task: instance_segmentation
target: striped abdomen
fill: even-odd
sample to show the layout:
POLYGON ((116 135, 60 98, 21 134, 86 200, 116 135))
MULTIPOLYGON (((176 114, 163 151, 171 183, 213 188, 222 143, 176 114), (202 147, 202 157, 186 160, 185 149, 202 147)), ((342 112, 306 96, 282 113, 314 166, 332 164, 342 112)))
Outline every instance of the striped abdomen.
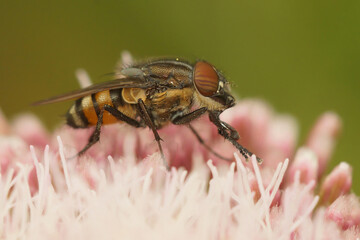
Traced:
MULTIPOLYGON (((107 90, 96 93, 76 100, 74 105, 70 108, 67 114, 67 124, 74 128, 86 128, 90 126, 96 125, 101 110, 105 104, 112 106, 116 108, 123 113, 131 118, 135 118, 136 112, 134 109, 134 106, 125 102, 122 97, 122 93, 123 89, 116 89, 112 90, 107 90)), ((103 124, 109 124, 114 123, 119 121, 107 111, 104 111, 103 120, 103 124)))

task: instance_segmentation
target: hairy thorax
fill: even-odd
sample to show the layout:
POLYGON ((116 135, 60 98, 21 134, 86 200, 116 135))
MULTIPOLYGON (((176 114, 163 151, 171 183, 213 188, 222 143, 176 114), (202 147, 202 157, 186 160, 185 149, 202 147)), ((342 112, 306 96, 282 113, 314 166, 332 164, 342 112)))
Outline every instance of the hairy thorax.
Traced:
POLYGON ((165 125, 169 123, 174 115, 179 115, 186 114, 192 106, 192 98, 193 90, 190 88, 185 88, 183 89, 168 89, 154 93, 148 96, 145 102, 145 104, 151 112, 154 122, 157 128, 160 128, 165 125))

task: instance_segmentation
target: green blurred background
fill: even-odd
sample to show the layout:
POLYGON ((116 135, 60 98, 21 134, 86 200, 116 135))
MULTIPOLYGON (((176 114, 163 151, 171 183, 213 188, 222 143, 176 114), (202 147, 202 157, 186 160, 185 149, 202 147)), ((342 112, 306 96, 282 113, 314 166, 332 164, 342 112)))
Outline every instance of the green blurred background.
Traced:
POLYGON ((292 114, 297 118, 300 126, 300 145, 304 140, 307 133, 318 116, 325 111, 333 110, 343 118, 344 126, 332 163, 332 167, 340 161, 350 162, 354 167, 353 177, 357 184, 353 189, 360 194, 359 174, 360 170, 359 152, 360 114, 360 0, 338 1, 331 0, 309 1, 276 0, 204 1, 60 1, 43 1, 0 1, 0 106, 5 114, 10 118, 19 113, 29 111, 34 112, 51 128, 60 122, 60 115, 66 112, 70 103, 65 103, 35 108, 29 106, 30 102, 78 88, 74 75, 75 69, 81 67, 86 69, 95 81, 99 81, 98 76, 112 71, 121 51, 127 49, 137 58, 160 56, 179 56, 194 60, 198 58, 206 59, 225 72, 228 79, 236 84, 235 91, 242 97, 259 97, 270 103, 278 111, 292 114))

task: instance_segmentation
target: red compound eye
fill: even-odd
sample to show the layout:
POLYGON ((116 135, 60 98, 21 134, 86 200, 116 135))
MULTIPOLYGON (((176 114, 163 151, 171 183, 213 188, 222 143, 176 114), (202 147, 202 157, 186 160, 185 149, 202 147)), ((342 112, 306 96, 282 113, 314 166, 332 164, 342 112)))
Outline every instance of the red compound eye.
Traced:
POLYGON ((212 65, 206 62, 200 61, 195 64, 194 69, 194 82, 197 89, 203 96, 209 97, 215 94, 218 90, 219 78, 215 70, 212 65))

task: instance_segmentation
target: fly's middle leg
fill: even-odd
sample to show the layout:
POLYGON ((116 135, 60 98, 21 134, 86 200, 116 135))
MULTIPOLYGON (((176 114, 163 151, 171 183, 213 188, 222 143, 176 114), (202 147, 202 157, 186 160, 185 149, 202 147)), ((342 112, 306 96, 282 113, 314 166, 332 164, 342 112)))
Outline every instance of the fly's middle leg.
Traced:
POLYGON ((156 141, 158 145, 163 162, 167 170, 170 170, 170 168, 165 158, 161 144, 161 140, 162 140, 156 129, 155 125, 142 99, 139 99, 138 102, 138 111, 140 116, 144 121, 147 126, 152 130, 156 141))
POLYGON ((208 109, 204 107, 194 110, 194 111, 187 114, 178 116, 173 119, 172 122, 174 124, 178 125, 183 124, 187 124, 190 129, 200 143, 201 144, 210 152, 214 155, 221 159, 228 161, 230 161, 233 159, 225 157, 221 155, 216 152, 208 145, 206 143, 201 137, 199 134, 193 127, 190 123, 192 121, 198 118, 204 114, 208 109))
POLYGON ((199 134, 193 127, 190 123, 189 125, 188 125, 190 129, 196 137, 200 143, 201 144, 210 152, 217 157, 223 160, 228 161, 232 161, 232 158, 225 157, 216 152, 208 145, 206 143, 199 134))

